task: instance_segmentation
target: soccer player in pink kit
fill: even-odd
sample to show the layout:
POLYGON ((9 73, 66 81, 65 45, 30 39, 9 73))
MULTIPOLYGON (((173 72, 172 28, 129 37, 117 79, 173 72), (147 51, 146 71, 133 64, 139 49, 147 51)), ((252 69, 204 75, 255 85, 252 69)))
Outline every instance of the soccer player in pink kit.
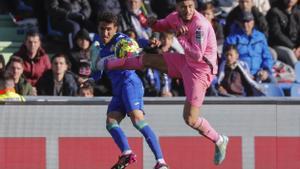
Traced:
POLYGON ((176 11, 167 16, 165 19, 157 20, 153 18, 149 18, 148 23, 154 31, 162 32, 168 30, 173 30, 176 34, 179 42, 183 47, 185 54, 171 53, 156 54, 144 53, 137 57, 106 60, 99 61, 97 65, 99 69, 107 69, 111 70, 116 69, 142 69, 146 67, 158 69, 163 72, 167 72, 169 76, 174 77, 182 78, 184 83, 186 97, 186 101, 184 106, 183 115, 185 121, 187 125, 196 130, 215 144, 214 164, 220 165, 225 158, 227 145, 229 140, 227 136, 218 134, 205 118, 200 116, 200 111, 205 95, 206 89, 209 87, 214 76, 217 72, 217 44, 215 34, 212 26, 204 16, 195 10, 195 0, 176 0, 176 11))

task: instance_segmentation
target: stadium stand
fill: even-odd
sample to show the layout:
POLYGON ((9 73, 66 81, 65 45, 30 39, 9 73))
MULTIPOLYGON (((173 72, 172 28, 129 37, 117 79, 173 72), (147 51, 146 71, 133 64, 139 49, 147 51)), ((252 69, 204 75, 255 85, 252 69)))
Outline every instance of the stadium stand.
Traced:
POLYGON ((277 84, 273 83, 263 83, 261 84, 260 84, 262 89, 266 96, 271 96, 280 97, 284 96, 284 92, 283 91, 277 84))

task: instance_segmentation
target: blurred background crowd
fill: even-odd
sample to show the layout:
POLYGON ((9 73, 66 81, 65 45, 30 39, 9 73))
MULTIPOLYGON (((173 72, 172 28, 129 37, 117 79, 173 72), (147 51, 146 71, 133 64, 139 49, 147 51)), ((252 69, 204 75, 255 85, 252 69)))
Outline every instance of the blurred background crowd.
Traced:
MULTIPOLYGON (((136 40, 141 48, 147 52, 184 52, 177 40, 172 30, 162 33, 153 32, 147 24, 147 18, 154 16, 160 19, 165 17, 176 9, 176 0, 8 0, 0 0, 0 70, 3 78, 13 80, 16 93, 26 96, 46 95, 51 96, 83 96, 87 97, 100 96, 111 96, 111 85, 105 74, 100 74, 95 68, 95 60, 90 59, 93 52, 93 46, 97 32, 97 16, 103 12, 110 11, 119 17, 119 31, 136 40)), ((197 0, 197 10, 203 14, 211 23, 215 30, 218 46, 219 72, 207 92, 207 96, 225 96, 229 97, 244 96, 264 96, 280 90, 281 96, 289 96, 300 95, 300 64, 300 2, 296 0, 197 0), (270 90, 264 88, 265 84, 278 87, 270 90), (292 90, 293 85, 299 87, 292 90)), ((145 96, 159 96, 163 97, 184 96, 183 84, 181 80, 169 76, 154 69, 137 71, 145 87, 145 96)))

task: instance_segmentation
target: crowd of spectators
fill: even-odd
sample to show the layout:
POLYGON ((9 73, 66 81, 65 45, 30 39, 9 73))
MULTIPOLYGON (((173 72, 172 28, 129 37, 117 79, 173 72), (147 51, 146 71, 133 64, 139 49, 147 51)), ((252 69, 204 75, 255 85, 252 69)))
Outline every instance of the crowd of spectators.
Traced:
MULTIPOLYGON (((111 95, 110 83, 106 75, 99 72, 94 68, 98 56, 97 47, 97 40, 94 35, 98 33, 96 22, 98 15, 102 12, 109 11, 119 16, 120 26, 119 30, 137 41, 140 47, 147 52, 183 52, 182 48, 178 42, 176 37, 172 31, 161 33, 153 32, 147 24, 149 17, 163 18, 176 9, 176 0, 12 0, 6 2, 10 12, 15 16, 20 15, 19 7, 21 3, 29 8, 31 13, 30 17, 37 17, 39 30, 29 30, 26 35, 23 44, 11 57, 6 66, 3 57, 0 57, 0 74, 9 74, 14 80, 16 92, 22 95, 82 96, 87 97, 111 95), (49 27, 61 33, 68 44, 67 48, 61 51, 56 51, 55 56, 48 56, 47 49, 43 48, 42 40, 48 35, 49 27)), ((259 83, 293 82, 293 68, 300 59, 300 10, 298 0, 197 0, 198 4, 197 8, 209 21, 215 30, 218 46, 219 73, 211 86, 207 95, 222 96, 259 96, 263 95, 259 88, 259 83), (291 71, 284 74, 280 74, 282 69, 291 71)), ((145 90, 145 96, 161 96, 166 97, 183 96, 183 87, 181 79, 171 79, 168 75, 152 69, 137 72, 144 84, 145 90)))

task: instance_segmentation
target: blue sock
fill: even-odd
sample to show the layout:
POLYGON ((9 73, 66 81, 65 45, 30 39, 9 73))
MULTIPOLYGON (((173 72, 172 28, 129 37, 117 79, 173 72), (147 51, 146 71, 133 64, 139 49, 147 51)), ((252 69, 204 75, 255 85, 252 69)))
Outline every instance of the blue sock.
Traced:
POLYGON ((154 154, 156 159, 163 159, 163 157, 159 142, 158 141, 156 136, 153 131, 148 124, 144 121, 138 121, 140 122, 136 122, 135 126, 143 135, 150 148, 154 154))
POLYGON ((117 123, 113 123, 111 124, 107 124, 107 126, 106 127, 109 132, 117 145, 118 145, 119 149, 123 152, 122 153, 128 150, 131 150, 129 144, 128 145, 128 140, 123 131, 119 126, 117 123))

